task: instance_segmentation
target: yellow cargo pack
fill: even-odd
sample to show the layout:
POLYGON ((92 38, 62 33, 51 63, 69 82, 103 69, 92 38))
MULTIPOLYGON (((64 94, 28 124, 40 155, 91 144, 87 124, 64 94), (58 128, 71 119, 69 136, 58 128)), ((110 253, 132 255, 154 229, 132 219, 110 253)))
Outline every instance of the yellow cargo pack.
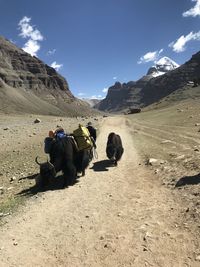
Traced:
POLYGON ((77 143, 79 151, 80 150, 88 149, 92 148, 93 144, 91 138, 90 139, 90 134, 87 128, 79 124, 79 125, 78 129, 77 129, 73 131, 73 135, 77 143))

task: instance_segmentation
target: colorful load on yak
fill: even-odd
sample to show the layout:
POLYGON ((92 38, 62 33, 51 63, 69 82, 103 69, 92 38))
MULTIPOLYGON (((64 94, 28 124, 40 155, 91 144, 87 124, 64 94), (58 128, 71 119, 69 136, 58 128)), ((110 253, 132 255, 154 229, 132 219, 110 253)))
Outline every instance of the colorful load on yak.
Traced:
POLYGON ((59 127, 54 131, 52 130, 49 131, 49 136, 44 139, 44 152, 48 154, 50 153, 52 144, 56 141, 58 141, 67 136, 66 135, 66 134, 63 128, 59 127))
POLYGON ((77 143, 78 147, 79 150, 90 149, 93 147, 93 143, 91 139, 90 134, 87 128, 83 126, 80 123, 78 128, 79 129, 77 129, 73 131, 73 135, 77 143))

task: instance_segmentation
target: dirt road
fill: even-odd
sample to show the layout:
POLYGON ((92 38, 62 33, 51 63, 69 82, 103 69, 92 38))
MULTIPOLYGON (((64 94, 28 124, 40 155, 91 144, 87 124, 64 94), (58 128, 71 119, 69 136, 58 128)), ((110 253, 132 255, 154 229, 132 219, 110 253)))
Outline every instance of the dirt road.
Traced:
POLYGON ((180 204, 168 188, 163 187, 156 178, 141 162, 134 145, 134 140, 130 133, 125 118, 117 117, 113 118, 106 118, 102 124, 97 144, 98 148, 98 158, 91 165, 87 172, 85 177, 80 178, 78 183, 71 187, 61 190, 46 191, 33 196, 21 210, 18 214, 8 219, 7 223, 0 230, 0 266, 18 266, 38 266, 95 267, 104 266, 116 267, 139 266, 170 267, 199 266, 198 242, 188 229, 180 226, 179 221, 180 204), (125 151, 122 160, 117 167, 109 167, 105 154, 106 141, 109 131, 115 131, 121 135, 125 151))

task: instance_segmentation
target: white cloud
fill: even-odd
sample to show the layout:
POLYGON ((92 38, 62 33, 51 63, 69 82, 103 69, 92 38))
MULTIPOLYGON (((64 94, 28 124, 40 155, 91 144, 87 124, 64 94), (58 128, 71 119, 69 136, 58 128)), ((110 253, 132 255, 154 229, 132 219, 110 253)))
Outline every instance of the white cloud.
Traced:
POLYGON ((86 94, 81 92, 80 92, 79 91, 78 96, 84 96, 86 94))
POLYGON ((195 33, 191 32, 187 35, 185 36, 183 35, 176 40, 175 42, 171 42, 169 45, 173 50, 175 52, 180 53, 178 52, 182 52, 187 48, 185 47, 187 42, 194 40, 200 40, 200 31, 195 33))
POLYGON ((25 44, 23 48, 24 51, 32 55, 32 56, 36 55, 37 51, 40 49, 40 45, 37 41, 29 39, 25 44))
POLYGON ((196 2, 195 6, 192 8, 186 11, 182 14, 184 17, 192 16, 193 17, 200 16, 200 0, 193 0, 191 1, 196 2))
POLYGON ((57 49, 51 49, 53 50, 49 50, 47 53, 47 55, 51 55, 55 54, 56 50, 57 49))
POLYGON ((63 68, 63 64, 58 64, 55 60, 51 65, 52 69, 53 67, 57 72, 62 66, 63 68))
POLYGON ((113 80, 116 80, 117 78, 118 77, 113 77, 113 80))
POLYGON ((163 49, 160 49, 158 52, 158 50, 153 52, 149 52, 144 55, 141 57, 140 56, 140 60, 136 63, 140 64, 142 63, 146 63, 148 62, 157 60, 157 59, 159 56, 163 51, 163 49))
POLYGON ((20 21, 18 24, 20 32, 19 36, 26 39, 27 37, 28 39, 29 40, 25 43, 23 48, 22 49, 33 56, 37 56, 37 52, 38 52, 40 48, 40 43, 39 45, 38 41, 42 41, 44 38, 38 29, 35 28, 30 24, 31 18, 24 16, 20 21))
POLYGON ((109 88, 103 88, 102 92, 105 93, 107 93, 108 89, 109 88))
POLYGON ((101 95, 94 95, 89 98, 91 99, 101 99, 105 98, 101 95))

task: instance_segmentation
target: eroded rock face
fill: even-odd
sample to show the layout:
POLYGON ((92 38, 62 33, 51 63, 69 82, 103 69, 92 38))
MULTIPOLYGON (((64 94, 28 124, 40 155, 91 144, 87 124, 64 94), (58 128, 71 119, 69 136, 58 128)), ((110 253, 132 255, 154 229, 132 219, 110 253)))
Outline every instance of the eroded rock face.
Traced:
POLYGON ((132 103, 134 102, 134 106, 136 106, 137 107, 140 102, 140 93, 141 89, 136 87, 134 86, 136 86, 135 82, 124 83, 122 84, 118 82, 113 86, 111 86, 108 90, 108 92, 106 98, 101 101, 97 106, 98 110, 111 111, 119 111, 126 108, 131 107, 132 107, 132 103))
POLYGON ((0 109, 0 113, 26 113, 50 115, 66 115, 70 116, 87 115, 91 113, 91 110, 85 102, 74 97, 70 90, 67 82, 61 75, 56 72, 54 68, 50 67, 37 58, 25 52, 4 38, 0 36, 0 109))
POLYGON ((58 94, 60 91, 63 98, 64 94, 67 99, 74 99, 74 97, 70 91, 66 80, 53 69, 34 56, 33 57, 19 48, 2 37, 0 37, 0 77, 4 83, 11 87, 18 88, 22 87, 28 90, 29 89, 33 90, 39 93, 45 90, 56 90, 58 94))

